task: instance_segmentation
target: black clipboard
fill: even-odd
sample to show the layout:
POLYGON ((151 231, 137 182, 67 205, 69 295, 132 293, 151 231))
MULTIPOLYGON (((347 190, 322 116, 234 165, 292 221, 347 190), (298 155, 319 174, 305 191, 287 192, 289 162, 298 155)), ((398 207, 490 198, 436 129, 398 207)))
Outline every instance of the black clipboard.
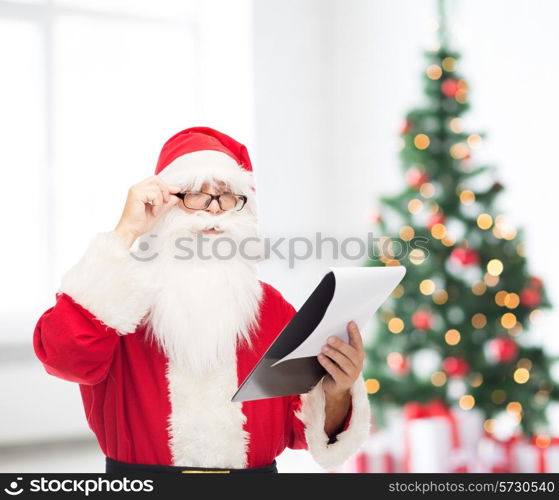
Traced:
MULTIPOLYGON (((280 333, 253 369, 241 384, 231 399, 232 402, 248 401, 306 393, 314 387, 326 373, 316 356, 302 357, 284 361, 275 366, 271 366, 289 354, 302 344, 313 332, 323 319, 336 291, 336 278, 334 272, 330 271, 323 278, 302 306, 280 333)), ((393 280, 393 285, 383 293, 382 303, 401 280, 405 273, 405 268, 398 266, 402 271, 393 280)), ((381 270, 386 269, 380 267, 375 269, 381 270)), ((371 311, 371 317, 376 310, 371 311)))

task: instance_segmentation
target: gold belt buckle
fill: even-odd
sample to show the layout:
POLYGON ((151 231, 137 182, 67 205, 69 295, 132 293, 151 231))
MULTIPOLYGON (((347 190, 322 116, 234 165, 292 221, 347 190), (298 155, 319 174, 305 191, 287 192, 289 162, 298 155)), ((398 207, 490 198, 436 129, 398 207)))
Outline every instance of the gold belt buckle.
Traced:
POLYGON ((232 471, 228 470, 203 470, 184 470, 180 472, 183 473, 229 473, 232 471))

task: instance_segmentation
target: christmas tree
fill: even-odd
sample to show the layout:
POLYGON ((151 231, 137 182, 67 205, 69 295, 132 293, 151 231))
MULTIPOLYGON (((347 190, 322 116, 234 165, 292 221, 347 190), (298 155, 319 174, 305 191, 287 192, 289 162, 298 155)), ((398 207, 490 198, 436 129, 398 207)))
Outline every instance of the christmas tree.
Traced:
POLYGON ((377 422, 382 426, 384 410, 389 407, 400 407, 410 401, 425 402, 438 399, 466 410, 477 408, 483 412, 486 432, 492 432, 496 416, 506 413, 513 417, 527 435, 546 433, 545 409, 550 401, 559 399, 559 388, 553 385, 549 375, 549 359, 528 330, 542 308, 550 307, 542 279, 530 274, 524 251, 522 230, 512 227, 506 215, 499 212, 495 198, 504 191, 492 165, 475 165, 474 150, 480 146, 485 135, 466 131, 462 117, 469 108, 469 85, 459 70, 460 54, 449 48, 443 2, 439 0, 439 23, 437 48, 425 52, 426 62, 424 80, 425 105, 409 111, 401 127, 401 163, 405 173, 406 186, 399 194, 383 198, 376 224, 380 238, 367 265, 405 265, 407 275, 378 313, 379 323, 367 348, 366 383, 377 422))

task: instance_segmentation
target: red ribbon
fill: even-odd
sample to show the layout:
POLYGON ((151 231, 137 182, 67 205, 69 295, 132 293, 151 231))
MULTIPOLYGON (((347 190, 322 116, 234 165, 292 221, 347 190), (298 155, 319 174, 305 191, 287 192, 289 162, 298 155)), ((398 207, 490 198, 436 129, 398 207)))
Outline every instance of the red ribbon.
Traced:
POLYGON ((539 437, 535 436, 529 441, 535 446, 537 452, 538 462, 538 473, 546 473, 548 468, 546 453, 547 449, 552 446, 559 446, 559 437, 549 437, 548 445, 547 443, 546 446, 538 446, 537 442, 539 437))
POLYGON ((492 433, 485 432, 485 437, 495 443, 502 448, 505 456, 505 462, 501 465, 497 465, 491 464, 493 474, 494 473, 508 473, 513 472, 514 467, 512 459, 512 449, 515 444, 519 442, 520 436, 515 435, 511 437, 505 441, 497 439, 492 433))
MULTIPOLYGON (((451 444, 454 451, 460 447, 460 438, 457 421, 449 407, 440 400, 434 400, 425 404, 417 402, 410 402, 405 405, 403 410, 404 420, 404 438, 405 442, 404 463, 404 472, 411 472, 411 464, 410 421, 415 419, 439 417, 443 417, 448 421, 451 431, 451 444)), ((454 472, 466 472, 465 467, 460 467, 454 472)))
POLYGON ((546 453, 547 449, 552 446, 559 446, 559 437, 550 437, 547 445, 545 446, 538 446, 538 436, 535 436, 528 440, 518 435, 513 436, 505 441, 500 440, 491 434, 486 432, 485 437, 501 446, 505 455, 505 463, 501 466, 493 465, 492 472, 499 473, 520 472, 513 462, 512 457, 512 450, 514 446, 521 442, 525 442, 533 445, 536 450, 537 458, 537 473, 546 473, 548 468, 546 453))
POLYGON ((392 455, 387 452, 383 454, 383 462, 384 470, 381 472, 388 473, 394 473, 395 469, 394 463, 394 459, 392 455))
POLYGON ((354 463, 355 473, 366 473, 370 472, 369 459, 368 455, 364 452, 360 452, 355 456, 354 463))
POLYGON ((377 463, 372 461, 368 453, 364 452, 361 452, 356 455, 354 459, 354 473, 394 473, 394 463, 392 455, 388 452, 384 451, 381 456, 381 461, 377 465, 380 470, 374 470, 372 465, 377 463))

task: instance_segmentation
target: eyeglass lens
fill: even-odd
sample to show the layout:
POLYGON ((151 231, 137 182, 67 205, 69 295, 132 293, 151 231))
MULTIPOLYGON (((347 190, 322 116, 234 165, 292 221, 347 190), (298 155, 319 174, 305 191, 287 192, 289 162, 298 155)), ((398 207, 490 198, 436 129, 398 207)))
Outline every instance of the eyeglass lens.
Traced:
MULTIPOLYGON (((184 198, 184 203, 187 208, 194 209, 204 209, 208 207, 212 200, 212 196, 206 193, 199 192, 201 193, 187 193, 184 198)), ((242 208, 244 203, 242 198, 233 194, 226 193, 219 195, 218 200, 221 209, 225 211, 242 208)))

